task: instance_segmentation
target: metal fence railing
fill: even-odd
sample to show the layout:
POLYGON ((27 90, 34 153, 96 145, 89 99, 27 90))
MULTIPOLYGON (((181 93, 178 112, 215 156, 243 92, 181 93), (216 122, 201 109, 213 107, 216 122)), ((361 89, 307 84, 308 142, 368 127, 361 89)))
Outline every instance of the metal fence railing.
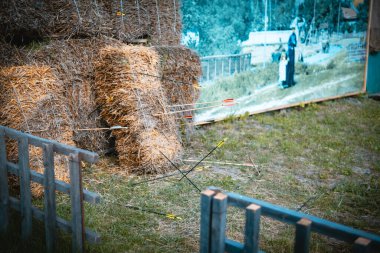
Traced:
POLYGON ((295 237, 294 252, 299 253, 304 253, 309 252, 309 248, 311 233, 313 232, 353 244, 353 252, 357 253, 362 252, 379 252, 380 248, 380 236, 372 234, 310 215, 288 209, 262 201, 232 193, 222 192, 215 188, 211 188, 202 192, 201 197, 201 217, 200 240, 200 252, 203 253, 235 253, 246 252, 255 253, 260 252, 259 245, 260 220, 261 216, 266 216, 278 221, 294 225, 296 230, 295 237), (228 206, 233 206, 244 209, 246 214, 244 237, 245 235, 244 244, 228 239, 225 234, 226 226, 226 215, 228 206))
POLYGON ((352 62, 365 62, 366 56, 366 45, 363 43, 352 43, 347 46, 348 55, 348 60, 352 62))
POLYGON ((202 73, 201 82, 204 82, 217 79, 217 78, 222 77, 228 76, 245 71, 249 70, 251 67, 251 55, 249 52, 248 54, 226 55, 212 56, 202 57, 201 59, 202 73))
POLYGON ((101 239, 96 233, 84 227, 84 217, 83 200, 92 204, 99 203, 100 197, 98 194, 82 189, 82 181, 80 164, 82 160, 91 163, 97 162, 98 154, 53 141, 41 138, 5 127, 0 125, 0 233, 6 233, 9 223, 9 208, 14 209, 20 213, 22 218, 21 227, 21 236, 22 240, 27 240, 32 235, 32 217, 44 222, 45 228, 46 248, 48 252, 55 252, 56 230, 57 227, 64 231, 72 234, 72 252, 83 252, 83 246, 85 238, 88 242, 96 243, 101 239), (54 153, 69 156, 70 184, 55 179, 54 164, 54 153), (71 222, 67 221, 57 216, 56 211, 56 190, 69 195, 71 202, 71 222), (41 148, 43 149, 44 174, 41 174, 29 168, 29 145, 41 148), (35 182, 44 186, 44 211, 32 205, 31 186, 31 181, 35 182), (20 199, 10 196, 8 186, 8 173, 18 176, 20 179, 20 199), (7 160, 7 140, 16 140, 18 144, 18 165, 7 160))

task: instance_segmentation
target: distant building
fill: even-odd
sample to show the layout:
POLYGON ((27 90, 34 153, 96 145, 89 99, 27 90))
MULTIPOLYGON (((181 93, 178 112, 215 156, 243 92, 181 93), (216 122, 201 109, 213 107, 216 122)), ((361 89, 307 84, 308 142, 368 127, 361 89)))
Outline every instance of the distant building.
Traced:
POLYGON ((342 12, 343 16, 344 19, 350 21, 357 19, 358 16, 356 11, 354 9, 350 8, 341 7, 342 12))

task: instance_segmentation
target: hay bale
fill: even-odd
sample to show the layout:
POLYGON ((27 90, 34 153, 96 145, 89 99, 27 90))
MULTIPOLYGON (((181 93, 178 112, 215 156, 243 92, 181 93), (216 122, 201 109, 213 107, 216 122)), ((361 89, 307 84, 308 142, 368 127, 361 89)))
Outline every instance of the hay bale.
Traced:
POLYGON ((55 40, 48 44, 24 53, 26 57, 24 61, 30 64, 43 64, 51 67, 58 78, 61 82, 65 97, 68 99, 68 103, 71 126, 74 132, 74 141, 78 147, 99 153, 103 153, 109 150, 112 142, 110 133, 106 131, 81 131, 77 129, 97 128, 108 127, 108 125, 101 119, 100 114, 95 101, 94 80, 94 68, 93 63, 97 55, 100 48, 106 45, 121 45, 122 43, 113 39, 103 38, 87 39, 55 40))
POLYGON ((141 38, 147 38, 151 44, 160 45, 179 45, 181 36, 181 18, 179 13, 180 5, 179 0, 141 0, 131 1, 109 0, 54 0, 56 1, 44 0, 35 1, 29 0, 19 0, 15 1, 0 1, 0 32, 7 40, 19 45, 26 44, 35 40, 41 40, 47 37, 58 38, 81 38, 102 35, 113 37, 125 41, 130 41, 141 38))
MULTIPOLYGON (((20 66, 18 67, 5 67, 0 70, 0 105, 2 109, 0 112, 0 124, 44 138, 52 139, 69 145, 73 145, 72 138, 72 132, 69 125, 65 98, 63 95, 63 90, 57 79, 54 75, 52 69, 46 66, 20 66)), ((30 167, 38 172, 43 173, 42 149, 30 146, 30 167)), ((55 170, 57 179, 68 182, 68 174, 67 159, 62 158, 55 161, 55 170)), ((18 156, 16 141, 8 144, 8 159, 15 162, 18 156)), ((43 192, 42 186, 34 183, 32 186, 32 193, 36 196, 41 196, 43 192)))
POLYGON ((201 65, 199 57, 194 51, 182 46, 157 46, 153 49, 160 55, 160 65, 161 73, 160 73, 162 85, 170 104, 174 105, 195 103, 198 99, 200 94, 198 81, 201 76, 201 65))
POLYGON ((187 141, 189 141, 190 136, 194 129, 191 119, 184 118, 187 116, 193 116, 193 111, 186 111, 195 108, 194 104, 198 99, 200 95, 199 85, 198 81, 201 75, 201 65, 199 57, 194 51, 182 46, 159 46, 153 48, 160 56, 160 73, 162 85, 170 105, 181 105, 169 108, 174 111, 185 111, 180 113, 175 114, 178 127, 184 135, 187 141))
POLYGON ((128 129, 113 130, 113 134, 116 138, 116 149, 119 155, 120 164, 127 167, 129 171, 141 174, 150 173, 161 173, 173 168, 161 153, 165 154, 170 160, 175 161, 181 156, 182 148, 176 130, 174 119, 171 115, 154 115, 166 112, 167 102, 161 87, 161 83, 156 77, 159 73, 159 58, 156 52, 151 48, 136 46, 130 46, 116 47, 108 46, 100 51, 99 60, 96 64, 95 79, 97 99, 97 103, 102 106, 101 116, 111 125, 127 126, 128 129))
POLYGON ((19 49, 11 44, 0 41, 0 67, 3 66, 12 66, 17 65, 21 60, 22 62, 22 54, 21 54, 19 49))

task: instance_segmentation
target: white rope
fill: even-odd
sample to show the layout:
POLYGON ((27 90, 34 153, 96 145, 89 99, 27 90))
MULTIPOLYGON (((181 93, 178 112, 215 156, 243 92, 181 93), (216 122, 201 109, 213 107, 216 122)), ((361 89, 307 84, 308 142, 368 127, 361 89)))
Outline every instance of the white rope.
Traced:
POLYGON ((77 3, 76 0, 73 0, 75 6, 78 16, 79 23, 81 24, 82 20, 82 17, 81 19, 79 8, 77 3))
POLYGON ((159 8, 157 0, 155 0, 156 5, 157 19, 157 26, 159 34, 159 38, 161 39, 161 28, 160 21, 159 8))

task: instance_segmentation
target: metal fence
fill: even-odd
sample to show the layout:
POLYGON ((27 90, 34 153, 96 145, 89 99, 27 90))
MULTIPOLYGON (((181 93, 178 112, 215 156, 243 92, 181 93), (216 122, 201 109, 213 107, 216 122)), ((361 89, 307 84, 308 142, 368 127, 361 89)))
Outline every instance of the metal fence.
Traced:
POLYGON ((20 212, 22 218, 21 227, 21 236, 22 240, 26 240, 31 237, 32 229, 32 216, 39 220, 44 221, 45 227, 46 248, 48 252, 55 252, 56 227, 57 228, 72 234, 72 252, 83 252, 83 245, 85 239, 93 243, 99 242, 100 238, 96 233, 84 227, 84 217, 83 200, 92 204, 99 203, 100 197, 98 194, 82 189, 82 181, 80 164, 82 160, 91 163, 98 161, 98 155, 94 153, 28 134, 23 133, 0 125, 0 233, 6 233, 9 222, 9 208, 12 208, 20 212), (55 179, 54 164, 54 153, 62 154, 69 157, 70 184, 55 179), (56 215, 56 190, 70 195, 71 205, 71 222, 67 221, 61 218, 56 215), (29 145, 42 148, 43 152, 44 170, 44 175, 29 169, 29 145), (31 180, 44 186, 44 211, 32 205, 31 187, 30 186, 31 180), (20 179, 20 199, 9 196, 8 181, 8 173, 18 176, 20 179), (18 146, 18 164, 7 161, 7 154, 6 145, 7 139, 17 140, 18 146))
POLYGON ((248 54, 226 55, 222 55, 202 57, 201 59, 202 73, 201 82, 211 81, 221 77, 229 76, 234 74, 249 70, 251 67, 251 55, 249 52, 248 54))
POLYGON ((281 222, 290 224, 295 226, 296 230, 295 237, 294 252, 301 253, 309 252, 309 246, 311 234, 313 232, 353 244, 353 249, 354 253, 375 251, 379 253, 380 247, 380 236, 375 235, 313 216, 291 210, 262 201, 232 193, 223 193, 219 190, 215 188, 211 188, 201 193, 201 217, 200 240, 200 252, 203 253, 231 253, 250 252, 254 253, 263 252, 259 250, 259 242, 260 220, 261 216, 266 216, 281 222), (228 239, 225 235, 227 206, 233 206, 244 209, 246 214, 244 240, 244 244, 228 239))
POLYGON ((364 43, 352 43, 347 46, 348 55, 348 60, 352 62, 365 62, 366 56, 366 47, 364 43))

